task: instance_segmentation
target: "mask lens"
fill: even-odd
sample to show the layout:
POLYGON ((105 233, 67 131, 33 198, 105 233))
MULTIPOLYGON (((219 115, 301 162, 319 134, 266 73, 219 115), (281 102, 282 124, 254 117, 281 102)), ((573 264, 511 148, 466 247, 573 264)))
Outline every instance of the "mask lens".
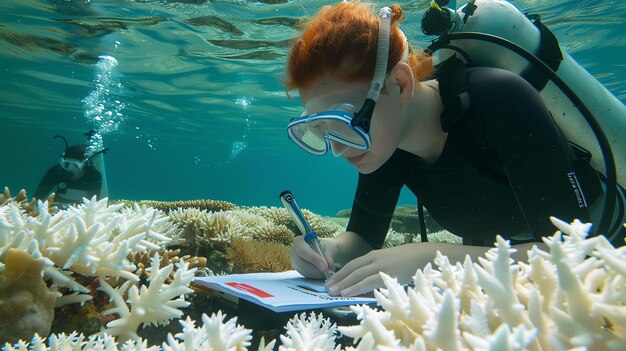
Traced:
POLYGON ((61 159, 60 164, 61 168, 69 172, 77 172, 81 170, 84 163, 76 160, 71 160, 61 159))
POLYGON ((328 121, 328 128, 325 133, 325 137, 331 140, 353 147, 359 148, 365 146, 365 142, 362 136, 357 133, 352 127, 347 124, 340 122, 332 121, 328 121))
POLYGON ((323 131, 318 127, 313 126, 313 127, 306 123, 302 123, 293 126, 288 129, 289 134, 292 139, 302 147, 306 149, 310 149, 316 153, 321 153, 325 152, 326 148, 326 142, 323 137, 323 131))
POLYGON ((288 128, 288 133, 291 139, 304 149, 314 154, 325 154, 329 146, 329 142, 332 141, 343 144, 350 147, 364 150, 369 147, 369 138, 366 134, 362 135, 349 124, 353 114, 336 109, 302 117, 291 122, 288 128))

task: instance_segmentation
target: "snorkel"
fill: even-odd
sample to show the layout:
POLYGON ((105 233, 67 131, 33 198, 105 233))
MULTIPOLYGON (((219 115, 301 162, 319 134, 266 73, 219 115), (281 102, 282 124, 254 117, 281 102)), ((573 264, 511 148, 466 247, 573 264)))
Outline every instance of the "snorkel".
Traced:
POLYGON ((354 116, 351 121, 351 125, 356 128, 360 128, 364 131, 369 134, 370 124, 375 105, 379 98, 384 82, 386 75, 387 65, 389 52, 390 32, 392 14, 390 7, 385 7, 380 10, 379 17, 379 31, 377 49, 377 55, 376 66, 373 79, 365 101, 362 107, 354 116))

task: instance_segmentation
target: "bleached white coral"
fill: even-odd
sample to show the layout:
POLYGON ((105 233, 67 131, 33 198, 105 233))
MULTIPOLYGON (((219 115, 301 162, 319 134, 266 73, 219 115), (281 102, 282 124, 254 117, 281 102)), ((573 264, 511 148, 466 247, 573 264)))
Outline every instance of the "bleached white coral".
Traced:
MULTIPOLYGON (((189 318, 179 321, 183 327, 183 331, 174 336, 169 333, 167 343, 163 344, 163 351, 176 351, 195 350, 218 351, 246 350, 249 345, 252 338, 251 331, 237 324, 237 318, 233 318, 225 322, 224 320, 226 316, 221 311, 208 317, 206 314, 202 314, 203 327, 195 327, 195 321, 189 318)), ((273 340, 267 347, 273 347, 274 343, 273 340)))
POLYGON ((3 347, 3 351, 28 351, 32 350, 43 351, 75 351, 79 350, 120 351, 157 351, 161 349, 157 346, 148 346, 146 340, 130 340, 123 344, 117 344, 115 338, 105 333, 95 334, 86 338, 83 334, 73 333, 67 335, 63 333, 59 334, 53 334, 49 336, 46 344, 46 338, 35 335, 30 343, 26 343, 22 341, 14 345, 7 344, 3 347))
POLYGON ((174 268, 174 264, 170 264, 162 268, 159 267, 160 260, 157 252, 152 259, 152 264, 149 269, 150 273, 149 286, 143 285, 139 288, 133 284, 128 290, 128 297, 129 307, 123 297, 128 285, 124 284, 118 289, 111 287, 104 279, 100 278, 101 290, 105 291, 111 298, 115 307, 104 312, 104 314, 119 314, 119 318, 110 322, 106 325, 107 331, 110 335, 119 336, 122 340, 139 338, 135 331, 141 325, 166 325, 172 319, 181 317, 183 313, 179 308, 187 307, 190 303, 184 300, 184 295, 194 291, 188 287, 194 276, 196 269, 188 269, 188 263, 184 262, 179 263, 173 279, 169 284, 165 282, 174 268))
POLYGON ((108 199, 97 200, 94 196, 91 200, 84 199, 82 204, 70 207, 53 215, 48 214, 46 202, 38 202, 38 216, 34 218, 23 215, 23 211, 13 203, 0 208, 0 262, 11 247, 31 253, 35 258, 43 258, 47 261, 46 276, 54 280, 57 285, 67 287, 73 290, 86 290, 72 280, 67 271, 75 272, 88 276, 115 276, 137 281, 138 277, 132 273, 137 268, 126 258, 130 252, 142 252, 148 249, 158 249, 171 239, 168 236, 173 227, 163 213, 151 208, 135 206, 131 209, 121 210, 123 205, 108 205, 108 199))
POLYGON ((626 259, 626 247, 615 248, 602 236, 587 238, 588 226, 577 221, 569 224, 553 219, 554 224, 563 231, 543 240, 550 249, 547 253, 535 247, 528 252, 530 263, 513 262, 511 258, 513 251, 505 240, 499 237, 496 245, 478 265, 467 258, 464 264, 451 265, 446 257, 439 255, 435 261, 438 271, 428 265, 414 276, 414 287, 405 290, 393 279, 381 273, 386 287, 376 292, 377 301, 384 308, 380 312, 363 305, 352 307, 362 321, 359 326, 339 327, 340 332, 360 340, 356 350, 369 350, 387 348, 421 350, 447 349, 452 350, 486 349, 497 350, 561 350, 577 348, 604 350, 626 350, 626 271, 622 262, 626 259))
MULTIPOLYGON (((195 327, 195 321, 189 318, 179 321, 184 330, 174 336, 169 333, 167 341, 163 343, 162 347, 154 346, 148 346, 146 340, 140 338, 128 340, 123 343, 119 342, 115 337, 105 332, 86 337, 75 332, 69 335, 63 334, 52 334, 47 340, 37 335, 29 343, 21 341, 12 346, 8 344, 3 347, 3 351, 28 351, 32 350, 45 351, 68 351, 85 350, 116 351, 205 351, 245 351, 250 345, 251 331, 237 324, 235 318, 225 321, 225 315, 219 312, 210 316, 202 315, 203 326, 195 327)), ((276 341, 272 341, 257 351, 267 351, 272 350, 276 341)))
MULTIPOLYGON (((435 263, 415 272, 413 287, 403 287, 392 277, 381 275, 386 288, 374 292, 381 309, 375 309, 365 305, 352 307, 360 321, 359 325, 336 328, 343 334, 355 338, 356 344, 347 350, 458 350, 626 350, 626 270, 623 263, 626 258, 626 245, 615 249, 603 236, 586 238, 588 227, 577 222, 570 224, 555 222, 561 231, 544 240, 550 252, 545 252, 535 247, 528 252, 528 264, 511 260, 512 250, 506 240, 498 239, 496 246, 477 264, 467 258, 463 263, 451 264, 445 256, 438 255, 435 263)), ((192 320, 181 321, 183 332, 169 337, 162 350, 246 350, 249 345, 250 331, 236 325, 236 319, 224 321, 225 317, 219 313, 211 317, 203 316, 204 326, 197 328, 192 320)), ((281 336, 281 350, 339 350, 334 344, 334 325, 320 316, 307 317, 300 315, 291 320, 286 335, 281 336)), ((119 350, 113 340, 106 346, 95 337, 80 344, 69 342, 62 348, 47 348, 41 341, 33 342, 34 348, 23 342, 7 350, 67 350, 80 349, 119 350)), ((140 339, 124 345, 119 349, 138 350, 145 346, 140 339)), ((272 347, 271 343, 264 346, 264 350, 272 347)))
POLYGON ((339 350, 339 347, 335 347, 335 336, 337 332, 336 325, 324 318, 321 314, 317 315, 314 312, 309 315, 302 313, 291 318, 286 325, 286 335, 281 335, 280 339, 282 343, 278 350, 283 351, 307 350, 316 351, 326 351, 339 350))
MULTIPOLYGON (((383 246, 384 248, 397 246, 405 243, 409 240, 420 243, 421 239, 420 235, 415 235, 411 233, 401 233, 397 232, 392 228, 390 227, 387 232, 383 246)), ((454 244, 462 244, 462 238, 457 236, 446 230, 443 230, 427 234, 427 238, 428 242, 442 242, 454 244)))

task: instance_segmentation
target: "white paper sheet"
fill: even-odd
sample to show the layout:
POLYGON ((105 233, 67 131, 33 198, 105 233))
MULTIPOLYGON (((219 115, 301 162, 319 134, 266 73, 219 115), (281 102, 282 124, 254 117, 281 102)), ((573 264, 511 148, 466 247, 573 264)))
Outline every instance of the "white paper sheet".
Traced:
POLYGON ((374 297, 336 297, 328 295, 324 285, 324 280, 319 280, 304 278, 296 270, 277 273, 259 273, 227 275, 195 278, 194 282, 205 287, 241 298, 251 302, 265 307, 276 312, 284 312, 305 310, 336 306, 343 306, 357 304, 366 304, 376 302, 374 297))

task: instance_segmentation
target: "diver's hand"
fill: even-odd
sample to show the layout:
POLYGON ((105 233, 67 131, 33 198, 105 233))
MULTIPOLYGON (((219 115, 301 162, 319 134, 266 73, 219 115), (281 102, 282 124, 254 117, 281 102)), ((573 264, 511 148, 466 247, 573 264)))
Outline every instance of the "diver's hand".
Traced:
POLYGON ((295 238, 294 243, 290 251, 291 262, 293 267, 301 274, 307 278, 324 279, 324 272, 328 271, 328 267, 334 267, 334 260, 338 252, 338 245, 333 239, 327 238, 320 239, 323 248, 326 256, 326 260, 316 253, 303 238, 301 235, 295 238))
POLYGON ((418 268, 422 268, 422 265, 431 260, 434 254, 430 254, 422 253, 422 248, 418 242, 413 244, 406 244, 390 248, 374 250, 349 262, 331 277, 327 280, 326 285, 331 296, 355 296, 363 294, 384 286, 382 279, 378 272, 384 272, 392 277, 396 277, 400 283, 407 283, 411 281, 418 268))

